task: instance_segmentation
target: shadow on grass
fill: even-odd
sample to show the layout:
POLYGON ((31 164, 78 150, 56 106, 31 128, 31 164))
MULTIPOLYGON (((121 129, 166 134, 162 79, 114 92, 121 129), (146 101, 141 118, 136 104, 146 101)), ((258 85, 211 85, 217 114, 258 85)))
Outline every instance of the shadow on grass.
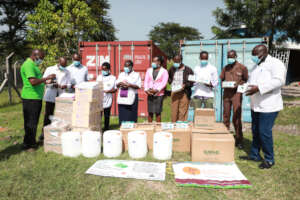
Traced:
POLYGON ((252 141, 246 138, 243 139, 244 146, 243 151, 248 155, 250 155, 252 141))
POLYGON ((0 104, 0 108, 9 107, 9 106, 13 106, 23 103, 21 101, 19 102, 15 102, 11 103, 11 104, 7 102, 2 104, 0 104))
POLYGON ((15 144, 17 145, 12 145, 8 147, 0 152, 0 161, 4 161, 8 159, 9 159, 10 156, 18 154, 22 152, 23 151, 22 146, 22 144, 15 144))

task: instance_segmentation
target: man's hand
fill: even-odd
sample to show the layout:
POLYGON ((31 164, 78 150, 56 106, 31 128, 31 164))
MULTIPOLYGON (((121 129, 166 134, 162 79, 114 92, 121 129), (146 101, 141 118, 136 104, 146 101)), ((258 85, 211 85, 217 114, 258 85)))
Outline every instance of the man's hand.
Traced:
POLYGON ((66 89, 67 87, 67 85, 60 85, 61 90, 62 89, 66 89))
POLYGON ((51 74, 45 78, 47 79, 45 80, 51 80, 55 78, 56 78, 56 74, 51 74))
POLYGON ((58 88, 60 86, 56 83, 54 83, 53 86, 54 88, 58 88))
POLYGON ((252 85, 247 86, 250 88, 250 89, 246 91, 246 96, 250 96, 258 92, 259 92, 259 90, 258 86, 252 85))

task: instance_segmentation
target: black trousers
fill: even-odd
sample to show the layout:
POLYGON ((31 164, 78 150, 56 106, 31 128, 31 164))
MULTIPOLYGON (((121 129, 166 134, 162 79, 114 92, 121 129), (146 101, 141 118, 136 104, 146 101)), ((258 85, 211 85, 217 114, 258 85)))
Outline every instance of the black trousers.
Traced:
POLYGON ((50 124, 51 124, 51 120, 48 118, 54 114, 55 104, 55 103, 50 102, 46 102, 45 112, 44 121, 43 125, 44 127, 50 124))
POLYGON ((104 108, 104 131, 109 130, 110 118, 111 107, 107 107, 109 108, 104 108))
POLYGON ((23 99, 23 108, 24 128, 25 132, 24 141, 24 145, 29 146, 35 145, 36 143, 36 133, 39 120, 40 114, 42 107, 42 100, 35 100, 27 99, 23 99))

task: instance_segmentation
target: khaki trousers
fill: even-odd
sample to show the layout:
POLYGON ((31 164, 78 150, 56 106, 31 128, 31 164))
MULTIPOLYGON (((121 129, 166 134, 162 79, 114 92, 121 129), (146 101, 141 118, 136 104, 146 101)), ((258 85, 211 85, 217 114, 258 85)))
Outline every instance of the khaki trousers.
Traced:
POLYGON ((181 92, 172 93, 171 96, 171 118, 172 122, 181 121, 186 121, 188 116, 188 110, 190 101, 184 91, 179 91, 181 92))

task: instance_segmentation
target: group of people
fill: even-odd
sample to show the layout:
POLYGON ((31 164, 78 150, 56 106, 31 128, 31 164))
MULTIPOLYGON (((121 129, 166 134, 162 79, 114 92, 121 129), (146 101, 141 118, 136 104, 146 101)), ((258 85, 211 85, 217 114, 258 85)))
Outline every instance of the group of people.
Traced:
MULTIPOLYGON (((248 69, 237 61, 237 54, 235 50, 229 50, 226 63, 219 77, 216 67, 209 63, 209 53, 205 51, 200 52, 200 66, 195 66, 193 70, 182 62, 182 55, 176 55, 173 59, 173 66, 168 70, 164 68, 164 57, 158 56, 153 58, 151 67, 147 69, 143 85, 144 91, 147 95, 148 113, 148 121, 152 122, 155 115, 156 122, 161 122, 161 116, 166 87, 169 82, 171 86, 171 118, 172 122, 187 120, 189 107, 192 103, 195 108, 214 108, 214 92, 220 81, 234 82, 234 86, 230 88, 224 88, 223 97, 223 120, 226 127, 230 129, 231 110, 233 110, 232 120, 235 131, 236 145, 239 149, 243 149, 243 137, 241 115, 243 94, 237 91, 238 86, 249 83, 246 95, 251 96, 251 108, 253 140, 250 155, 241 159, 257 161, 263 161, 259 168, 271 168, 274 164, 273 142, 272 135, 272 128, 278 112, 283 109, 283 104, 280 89, 285 84, 286 68, 281 61, 269 55, 267 47, 263 45, 257 45, 252 52, 252 61, 256 64, 248 79, 248 69), (264 153, 264 161, 259 153, 261 148, 264 153), (200 77, 206 80, 201 82, 196 79, 200 77)), ((21 73, 24 85, 22 92, 25 135, 24 140, 24 148, 30 149, 36 145, 36 131, 39 117, 42 106, 42 98, 46 103, 44 126, 50 123, 49 117, 53 115, 55 104, 55 97, 67 90, 72 91, 76 85, 84 81, 88 81, 88 69, 80 63, 80 55, 74 53, 72 64, 67 67, 67 60, 63 57, 59 59, 58 64, 47 68, 43 76, 38 67, 44 57, 44 53, 39 50, 34 50, 29 58, 22 64, 21 73), (44 95, 45 83, 46 90, 44 95)), ((142 88, 142 80, 139 73, 134 71, 134 64, 130 59, 124 62, 123 71, 116 77, 111 74, 111 66, 107 61, 101 65, 101 74, 97 77, 97 81, 102 81, 104 92, 103 100, 104 116, 104 130, 108 130, 113 97, 113 93, 118 92, 117 99, 119 118, 119 124, 125 121, 137 122, 138 114, 138 90, 142 88)), ((44 139, 42 133, 40 140, 44 139)))

